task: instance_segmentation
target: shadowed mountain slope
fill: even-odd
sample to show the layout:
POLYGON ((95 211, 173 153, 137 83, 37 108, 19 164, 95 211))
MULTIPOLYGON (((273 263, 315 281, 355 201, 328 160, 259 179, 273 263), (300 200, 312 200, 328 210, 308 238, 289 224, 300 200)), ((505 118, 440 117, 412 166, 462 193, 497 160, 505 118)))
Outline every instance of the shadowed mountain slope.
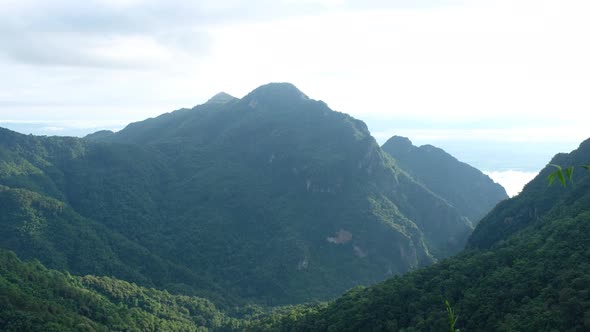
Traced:
POLYGON ((461 162, 443 150, 432 145, 414 146, 410 140, 404 137, 393 136, 381 148, 397 161, 399 166, 432 191, 455 207, 475 224, 499 202, 508 198, 506 192, 502 186, 494 182, 486 175, 477 169, 465 163, 461 162))

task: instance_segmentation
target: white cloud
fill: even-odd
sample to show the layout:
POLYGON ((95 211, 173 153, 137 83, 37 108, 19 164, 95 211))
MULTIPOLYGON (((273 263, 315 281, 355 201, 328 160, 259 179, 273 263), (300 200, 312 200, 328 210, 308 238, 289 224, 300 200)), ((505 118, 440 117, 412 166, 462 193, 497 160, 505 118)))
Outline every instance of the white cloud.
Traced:
POLYGON ((508 195, 512 197, 520 193, 524 186, 534 178, 537 176, 538 172, 527 172, 512 170, 505 171, 484 171, 485 174, 489 176, 496 182, 503 186, 507 190, 508 195))
POLYGON ((173 57, 172 52, 161 45, 156 41, 149 37, 137 36, 125 36, 127 37, 116 36, 101 41, 87 51, 94 57, 113 63, 130 64, 142 63, 146 64, 162 62, 163 63, 169 63, 173 57))

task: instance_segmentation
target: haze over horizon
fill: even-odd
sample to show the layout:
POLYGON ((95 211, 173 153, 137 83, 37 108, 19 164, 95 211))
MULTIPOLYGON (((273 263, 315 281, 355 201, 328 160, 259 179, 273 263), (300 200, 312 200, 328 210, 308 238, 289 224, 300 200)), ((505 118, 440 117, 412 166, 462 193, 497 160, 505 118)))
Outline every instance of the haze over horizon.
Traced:
POLYGON ((159 2, 143 0, 74 2, 65 0, 48 2, 7 0, 0 9, 0 71, 7 79, 0 81, 0 125, 23 133, 82 136, 100 129, 122 129, 126 124, 184 107, 198 105, 221 90, 240 97, 260 85, 275 81, 289 81, 314 99, 324 100, 331 108, 365 121, 379 144, 393 135, 408 136, 416 145, 433 144, 487 173, 514 195, 555 153, 571 151, 588 137, 590 70, 590 45, 582 42, 590 28, 590 4, 584 1, 459 1, 368 1, 322 0, 267 2, 207 1, 194 4, 178 1, 159 2))

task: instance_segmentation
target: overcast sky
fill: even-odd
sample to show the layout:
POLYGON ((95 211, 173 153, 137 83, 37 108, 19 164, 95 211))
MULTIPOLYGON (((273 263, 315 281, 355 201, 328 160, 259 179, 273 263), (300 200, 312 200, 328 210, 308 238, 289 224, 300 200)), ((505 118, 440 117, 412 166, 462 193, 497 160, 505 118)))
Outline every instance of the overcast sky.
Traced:
POLYGON ((258 86, 273 81, 293 83, 311 98, 324 100, 330 107, 364 120, 380 144, 395 133, 407 136, 417 144, 433 143, 488 172, 533 172, 542 167, 555 152, 568 152, 589 136, 590 111, 590 1, 495 0, 444 1, 422 0, 251 0, 175 1, 123 0, 50 1, 0 0, 0 126, 37 134, 82 135, 102 128, 119 129, 130 122, 201 103, 221 90, 240 98, 258 86))

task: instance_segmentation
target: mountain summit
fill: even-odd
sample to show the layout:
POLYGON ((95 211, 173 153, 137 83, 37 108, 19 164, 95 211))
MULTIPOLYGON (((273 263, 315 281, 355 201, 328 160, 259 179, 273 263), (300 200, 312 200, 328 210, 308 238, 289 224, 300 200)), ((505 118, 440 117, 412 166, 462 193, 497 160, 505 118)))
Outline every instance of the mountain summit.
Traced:
POLYGON ((231 101, 238 100, 238 98, 236 98, 224 92, 220 92, 215 95, 206 102, 206 104, 223 104, 231 101))
POLYGON ((255 108, 261 105, 272 105, 279 106, 280 109, 286 108, 297 107, 303 102, 311 100, 307 96, 291 83, 270 83, 265 85, 258 87, 243 98, 243 101, 248 104, 251 108, 255 108))
POLYGON ((401 153, 408 153, 415 150, 418 147, 415 147, 409 138, 395 135, 388 140, 382 147, 386 150, 390 151, 395 154, 398 152, 401 153))
POLYGON ((301 91, 297 87, 291 83, 281 82, 283 83, 271 83, 258 87, 243 98, 247 100, 254 97, 259 98, 270 98, 284 100, 282 101, 297 99, 308 100, 309 98, 301 91))

